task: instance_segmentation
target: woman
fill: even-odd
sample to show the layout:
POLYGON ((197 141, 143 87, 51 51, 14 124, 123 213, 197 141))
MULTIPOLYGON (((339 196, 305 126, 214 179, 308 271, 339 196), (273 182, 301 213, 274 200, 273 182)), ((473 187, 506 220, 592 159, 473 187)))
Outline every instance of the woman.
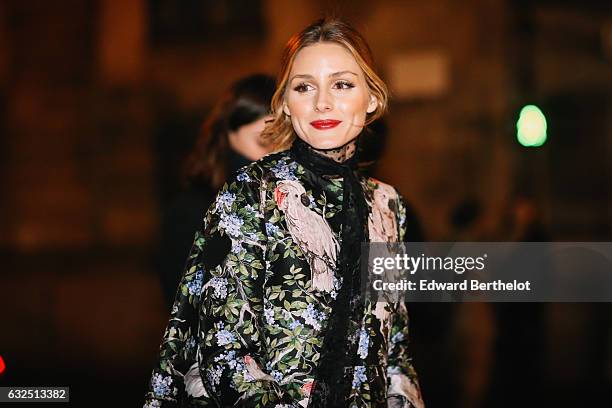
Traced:
POLYGON ((183 180, 184 189, 167 205, 162 210, 159 248, 156 252, 156 264, 160 277, 164 296, 169 309, 173 304, 185 259, 190 250, 193 239, 193 233, 201 223, 202 216, 229 175, 233 174, 239 168, 262 157, 270 151, 270 147, 260 135, 269 116, 270 103, 275 89, 275 79, 262 73, 245 77, 233 83, 217 103, 208 117, 197 140, 194 148, 185 161, 183 180))
POLYGON ((364 126, 382 115, 387 103, 386 87, 374 71, 370 51, 362 36, 345 23, 335 20, 319 20, 289 41, 272 104, 273 118, 263 133, 280 151, 241 169, 221 190, 195 240, 161 348, 160 364, 154 370, 146 407, 177 403, 181 406, 316 407, 423 407, 418 384, 407 350, 408 322, 405 304, 371 303, 361 296, 359 276, 361 241, 402 241, 411 231, 406 231, 405 204, 394 188, 376 180, 356 175, 356 141, 364 126))

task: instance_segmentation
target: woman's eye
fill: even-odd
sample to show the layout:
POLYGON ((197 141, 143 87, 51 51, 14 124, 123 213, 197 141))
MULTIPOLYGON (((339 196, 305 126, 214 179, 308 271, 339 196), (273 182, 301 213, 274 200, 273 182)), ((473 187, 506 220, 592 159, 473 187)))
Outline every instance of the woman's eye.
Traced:
POLYGON ((304 83, 301 83, 294 87, 294 90, 300 93, 302 93, 307 91, 312 90, 312 86, 308 84, 304 83))
POLYGON ((355 86, 352 82, 346 81, 339 81, 335 83, 334 84, 334 88, 337 89, 350 89, 355 87, 355 86))

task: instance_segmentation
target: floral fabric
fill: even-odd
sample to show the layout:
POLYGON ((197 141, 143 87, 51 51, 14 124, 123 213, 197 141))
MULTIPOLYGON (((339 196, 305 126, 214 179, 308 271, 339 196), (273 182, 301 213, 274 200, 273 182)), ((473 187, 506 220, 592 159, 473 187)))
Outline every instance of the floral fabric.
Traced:
MULTIPOLYGON (((327 325, 342 282, 335 263, 342 246, 342 179, 320 176, 294 159, 289 151, 269 155, 238 171, 219 193, 205 216, 202 228, 196 232, 160 349, 158 365, 154 368, 144 407, 307 407, 327 325)), ((352 334, 358 346, 353 365, 344 368, 352 379, 345 407, 423 407, 418 381, 410 359, 408 345, 408 316, 405 304, 370 303, 366 299, 359 330, 352 334)), ((394 188, 371 178, 359 177, 367 205, 369 240, 374 241, 402 241, 408 238, 405 204, 394 188)))

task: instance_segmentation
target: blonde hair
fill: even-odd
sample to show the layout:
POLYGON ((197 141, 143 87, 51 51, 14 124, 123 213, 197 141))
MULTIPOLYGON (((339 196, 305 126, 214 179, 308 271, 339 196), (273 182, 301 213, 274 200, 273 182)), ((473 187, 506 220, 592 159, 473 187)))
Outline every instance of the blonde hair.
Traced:
POLYGON ((386 85, 374 70, 374 63, 371 51, 363 36, 347 23, 337 19, 325 18, 315 22, 290 39, 284 51, 280 70, 277 81, 277 87, 271 102, 271 110, 273 119, 268 122, 261 136, 270 143, 275 150, 284 150, 291 146, 296 136, 290 118, 283 111, 283 107, 288 80, 297 53, 302 49, 308 46, 323 42, 335 43, 341 45, 351 53, 362 70, 370 93, 377 99, 377 107, 373 112, 367 115, 365 125, 369 124, 382 116, 386 112, 388 101, 388 90, 386 85))

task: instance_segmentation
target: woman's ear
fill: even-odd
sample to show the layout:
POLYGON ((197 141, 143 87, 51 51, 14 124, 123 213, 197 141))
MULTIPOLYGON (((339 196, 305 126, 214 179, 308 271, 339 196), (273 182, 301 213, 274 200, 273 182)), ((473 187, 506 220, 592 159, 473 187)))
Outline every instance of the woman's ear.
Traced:
POLYGON ((370 113, 372 113, 377 109, 378 105, 378 99, 376 96, 372 95, 370 95, 370 98, 366 112, 369 114, 370 113))
POLYGON ((291 115, 290 111, 286 102, 283 102, 282 109, 284 113, 288 116, 292 116, 291 115))

